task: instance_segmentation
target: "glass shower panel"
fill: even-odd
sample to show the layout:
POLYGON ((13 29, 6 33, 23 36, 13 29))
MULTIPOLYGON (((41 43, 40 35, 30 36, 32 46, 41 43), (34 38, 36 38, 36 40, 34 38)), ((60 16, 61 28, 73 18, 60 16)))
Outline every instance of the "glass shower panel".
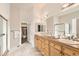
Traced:
POLYGON ((3 21, 1 17, 0 18, 0 56, 2 53, 2 49, 3 45, 2 43, 3 41, 2 42, 3 38, 3 34, 2 36, 3 30, 3 21))
POLYGON ((6 50, 6 43, 7 39, 6 41, 7 30, 7 26, 5 25, 7 25, 7 21, 5 20, 3 20, 5 19, 0 16, 0 55, 2 55, 6 50))

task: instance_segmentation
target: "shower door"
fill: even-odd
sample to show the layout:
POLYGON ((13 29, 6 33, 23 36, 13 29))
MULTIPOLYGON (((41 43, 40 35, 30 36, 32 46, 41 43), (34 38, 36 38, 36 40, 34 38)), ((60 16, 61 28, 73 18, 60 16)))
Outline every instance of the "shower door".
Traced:
POLYGON ((0 14, 0 55, 2 55, 6 52, 7 48, 7 20, 4 19, 6 18, 3 18, 0 14))

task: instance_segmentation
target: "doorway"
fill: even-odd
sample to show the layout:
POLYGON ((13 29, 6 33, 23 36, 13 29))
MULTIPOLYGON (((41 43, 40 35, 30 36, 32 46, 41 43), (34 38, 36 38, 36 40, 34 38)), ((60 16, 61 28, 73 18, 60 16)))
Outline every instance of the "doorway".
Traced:
POLYGON ((27 42, 27 27, 21 27, 22 34, 21 43, 22 44, 26 42, 27 42))
POLYGON ((7 47, 8 48, 7 44, 8 46, 8 40, 7 42, 8 36, 8 28, 7 24, 8 26, 7 21, 1 14, 0 17, 0 55, 4 55, 6 51, 8 51, 7 47))

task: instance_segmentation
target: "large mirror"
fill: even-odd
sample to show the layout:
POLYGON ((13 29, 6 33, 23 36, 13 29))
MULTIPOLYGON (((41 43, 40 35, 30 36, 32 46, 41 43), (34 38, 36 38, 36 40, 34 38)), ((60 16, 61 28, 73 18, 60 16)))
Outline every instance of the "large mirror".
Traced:
POLYGON ((65 24, 64 23, 60 23, 58 24, 54 24, 55 30, 55 35, 62 35, 63 34, 64 36, 65 32, 65 24))
POLYGON ((62 37, 67 36, 70 34, 70 25, 67 23, 57 23, 59 24, 54 24, 55 29, 54 27, 55 30, 55 36, 60 36, 58 37, 64 36, 62 37))
POLYGON ((45 32, 45 26, 47 25, 43 24, 37 23, 35 25, 35 31, 37 32, 41 32, 39 33, 44 32, 45 32))
POLYGON ((59 19, 58 24, 55 24, 55 35, 62 35, 60 34, 67 36, 71 36, 72 37, 73 36, 77 38, 79 37, 79 11, 75 11, 75 12, 70 13, 59 16, 58 17, 58 21, 59 19))

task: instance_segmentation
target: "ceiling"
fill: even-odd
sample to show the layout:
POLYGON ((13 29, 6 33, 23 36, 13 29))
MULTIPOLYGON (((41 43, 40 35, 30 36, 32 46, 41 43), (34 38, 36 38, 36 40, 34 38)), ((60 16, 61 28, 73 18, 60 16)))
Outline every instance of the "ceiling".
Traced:
POLYGON ((47 17, 51 17, 51 16, 57 15, 59 12, 62 11, 62 6, 64 3, 15 3, 16 6, 19 7, 21 11, 21 17, 23 21, 23 19, 25 19, 27 21, 26 19, 28 19, 30 17, 32 18, 33 17, 40 19, 44 17, 47 16, 47 17), (26 19, 25 19, 26 18, 26 19))
MULTIPOLYGON (((12 5, 16 5, 20 10, 21 18, 21 20, 25 22, 25 21, 28 22, 26 21, 30 22, 32 20, 34 19, 32 18, 40 20, 42 19, 46 19, 46 17, 49 18, 47 17, 55 16, 56 14, 56 16, 67 13, 67 12, 70 12, 71 10, 74 11, 74 9, 75 5, 74 7, 72 6, 71 8, 70 6, 71 9, 69 9, 69 11, 68 10, 68 8, 65 9, 66 10, 67 9, 67 11, 64 12, 66 13, 62 12, 62 10, 63 12, 62 7, 64 3, 15 3, 12 5), (74 8, 72 9, 72 8, 72 7, 74 8), (30 19, 31 19, 31 20, 30 21, 30 19)), ((79 10, 79 6, 75 8, 77 10, 79 10)), ((79 5, 79 4, 78 3, 78 5, 79 5)))
POLYGON ((26 10, 27 13, 30 9, 33 10, 37 11, 41 13, 42 13, 46 12, 50 14, 52 11, 53 14, 59 12, 61 10, 63 3, 17 3, 19 4, 15 4, 20 8, 26 10))

